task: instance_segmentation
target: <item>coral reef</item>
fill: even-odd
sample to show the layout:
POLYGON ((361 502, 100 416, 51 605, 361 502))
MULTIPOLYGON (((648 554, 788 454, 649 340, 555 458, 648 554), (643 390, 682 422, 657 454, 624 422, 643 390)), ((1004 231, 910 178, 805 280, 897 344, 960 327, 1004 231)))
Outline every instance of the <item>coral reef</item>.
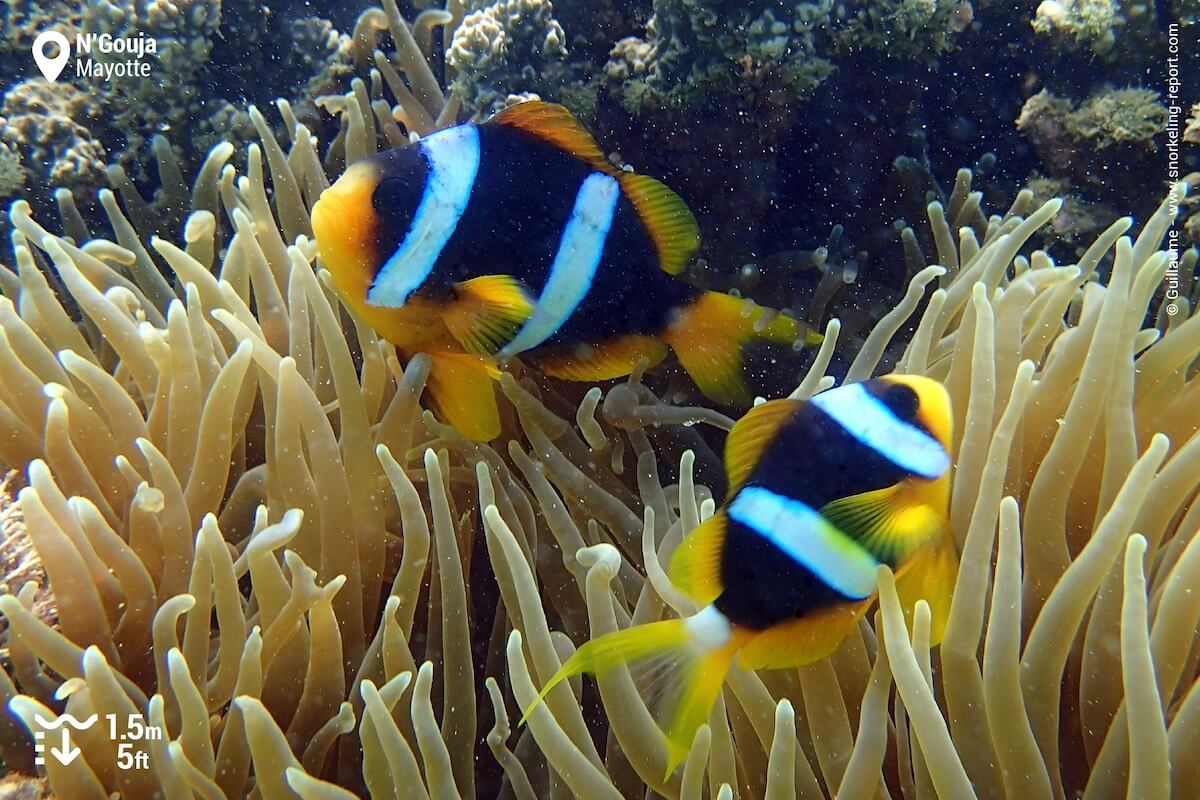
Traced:
MULTIPOLYGON (((184 247, 147 234, 155 222, 100 199, 118 240, 94 239, 67 201, 61 208, 71 239, 48 232, 20 201, 12 207, 13 251, 0 283, 0 462, 25 467, 18 505, 62 616, 54 627, 30 611, 34 583, 0 598, 11 657, 0 677, 0 753, 13 769, 31 771, 33 715, 143 712, 166 736, 144 743, 152 770, 121 772, 104 738, 81 739, 82 758, 46 767, 57 797, 186 795, 327 798, 417 796, 616 797, 776 796, 944 796, 1161 796, 1195 781, 1200 702, 1195 651, 1200 600, 1200 515, 1196 287, 1174 311, 1152 307, 1169 262, 1160 247, 1176 203, 1164 203, 1132 239, 1130 218, 1116 221, 1069 267, 1026 245, 1061 209, 1023 192, 1006 215, 984 215, 967 173, 947 206, 926 209, 939 264, 916 270, 903 297, 858 346, 843 380, 864 380, 886 362, 943 380, 955 399, 956 470, 950 516, 963 556, 949 627, 934 670, 926 614, 907 631, 887 572, 880 575, 880 613, 829 660, 802 670, 734 674, 680 774, 663 777, 663 747, 635 682, 624 669, 599 677, 597 693, 564 684, 518 729, 511 722, 576 643, 607 630, 689 610, 662 573, 675 545, 715 507, 721 468, 707 435, 732 423, 713 411, 664 404, 639 376, 571 399, 528 373, 502 376, 506 434, 491 447, 470 442, 420 409, 425 359, 405 363, 338 302, 307 238, 307 212, 326 181, 311 131, 297 122, 284 146, 256 110, 250 113, 259 136, 238 176, 225 144, 203 166, 185 211, 184 247), (908 320, 917 322, 911 341, 895 339, 908 320), (1096 270, 1113 259, 1104 285, 1096 270)), ((805 398, 838 382, 827 372, 841 327, 832 319, 816 361, 794 393, 805 398)), ((358 105, 345 119, 344 154, 387 140, 358 105)))
POLYGON ((56 30, 72 39, 79 28, 83 5, 75 0, 6 0, 0 7, 0 30, 3 34, 0 38, 0 85, 7 86, 17 83, 27 73, 28 55, 37 36, 46 30, 56 30))
POLYGON ((1097 234, 1121 216, 1115 208, 1103 203, 1089 200, 1073 191, 1070 181, 1065 178, 1050 178, 1035 174, 1027 180, 1025 187, 1033 193, 1034 203, 1038 205, 1055 198, 1063 199, 1062 206, 1048 226, 1037 234, 1047 243, 1062 243, 1072 246, 1080 256, 1097 234))
POLYGON ((1125 22, 1119 4, 1111 0, 1044 0, 1037 7, 1032 26, 1038 33, 1052 36, 1057 44, 1072 47, 1087 47, 1099 56, 1110 52, 1115 45, 1118 27, 1125 22))
POLYGON ((859 1, 845 4, 845 11, 839 11, 834 39, 840 47, 851 53, 864 50, 876 51, 888 57, 924 61, 932 61, 955 47, 957 38, 973 21, 973 8, 967 0, 877 0, 870 2, 859 1))
POLYGON ((567 63, 566 34, 554 15, 551 0, 495 0, 468 14, 456 30, 446 55, 447 64, 457 73, 451 87, 461 98, 466 109, 486 115, 504 106, 508 95, 528 93, 554 99, 558 89, 571 81, 571 66, 567 63))
MULTIPOLYGON (((34 548, 32 540, 26 528, 18 505, 14 500, 14 486, 19 482, 19 473, 11 471, 0 482, 0 594, 17 594, 28 582, 37 585, 30 604, 36 616, 48 624, 56 624, 57 611, 45 569, 34 548)), ((7 623, 0 635, 0 654, 7 658, 7 623)))
MULTIPOLYGON (((132 0, 96 0, 85 5, 81 26, 81 33, 132 39, 142 37, 155 40, 157 51, 149 77, 128 76, 110 82, 105 100, 106 112, 116 116, 116 124, 128 133, 170 130, 186 119, 194 117, 203 99, 195 84, 197 74, 209 58, 221 19, 221 3, 216 0, 171 0, 146 4, 132 0)), ((126 56, 115 52, 106 56, 97 47, 92 55, 95 60, 124 60, 126 56)), ((143 139, 131 143, 136 152, 143 139)))
POLYGON ((620 88, 627 108, 637 111, 664 102, 672 106, 718 105, 730 99, 742 106, 753 106, 752 95, 773 86, 781 87, 792 97, 807 97, 833 70, 832 64, 817 53, 816 33, 828 23, 834 5, 830 2, 783 4, 772 2, 709 4, 680 0, 657 0, 644 40, 628 39, 617 42, 606 70, 609 81, 622 81, 620 88))
POLYGON ((1113 65, 1123 74, 1135 75, 1152 64, 1155 55, 1164 45, 1163 35, 1166 21, 1165 7, 1158 7, 1143 0, 1045 0, 1037 6, 1031 25, 1042 45, 1047 45, 1071 56, 1076 55, 1113 65))
POLYGON ((21 162, 20 153, 8 144, 0 143, 0 199, 8 198, 18 193, 24 185, 26 178, 26 172, 21 162))
POLYGON ((1165 130, 1168 114, 1156 91, 1128 88, 1094 94, 1078 105, 1045 90, 1031 97, 1025 104, 1017 121, 1018 129, 1027 136, 1038 150, 1043 163, 1055 173, 1071 173, 1074 159, 1091 157, 1090 151, 1101 151, 1126 145, 1133 145, 1152 151, 1156 149, 1155 138, 1165 130))
POLYGON ((7 142, 15 145, 24 162, 46 171, 38 175, 51 185, 86 194, 92 193, 103 184, 107 155, 104 147, 95 137, 91 127, 101 117, 101 108, 94 95, 67 84, 50 84, 39 77, 19 84, 8 91, 0 108, 0 136, 7 142))
MULTIPOLYGON (((154 40, 156 49, 140 59, 149 66, 149 76, 127 75, 110 79, 77 75, 71 66, 52 87, 40 78, 12 84, 5 93, 0 134, 16 145, 33 177, 27 197, 45 206, 52 191, 60 187, 74 192, 78 201, 85 204, 103 184, 105 164, 118 162, 134 181, 154 186, 152 141, 155 134, 171 133, 176 144, 188 157, 201 157, 221 137, 235 137, 238 128, 227 125, 231 100, 243 106, 247 98, 271 99, 281 94, 296 99, 297 114, 311 123, 317 118, 312 96, 341 86, 351 67, 350 37, 336 32, 328 21, 314 17, 286 18, 247 0, 177 0, 149 3, 132 0, 100 0, 72 6, 8 3, 9 20, 17 25, 4 40, 5 47, 29 47, 33 33, 52 27, 66 33, 74 45, 76 34, 154 40)), ((94 45, 90 57, 96 65, 128 61, 127 52, 106 53, 94 45)), ((20 55, 2 63, 27 63, 27 55, 20 55)))
POLYGON ((1114 204, 1128 197, 1137 197, 1145 176, 1161 170, 1159 152, 1168 120, 1168 112, 1156 91, 1134 88, 1099 90, 1078 103, 1044 90, 1026 100, 1016 123, 1017 129, 1033 144, 1042 168, 1048 177, 1068 181, 1072 191, 1092 201, 1114 204))

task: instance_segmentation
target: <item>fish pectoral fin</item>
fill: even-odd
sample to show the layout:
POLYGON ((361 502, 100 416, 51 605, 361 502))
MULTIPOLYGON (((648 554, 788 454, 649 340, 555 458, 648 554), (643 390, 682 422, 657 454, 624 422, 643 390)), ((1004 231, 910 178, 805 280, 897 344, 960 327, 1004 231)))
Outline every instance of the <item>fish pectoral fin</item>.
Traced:
POLYGON ((946 521, 931 505, 910 500, 904 483, 836 500, 821 509, 822 515, 845 534, 853 538, 879 560, 897 565, 896 576, 897 589, 906 618, 911 628, 913 610, 918 600, 923 599, 929 604, 932 616, 931 641, 935 644, 940 642, 948 615, 950 599, 957 573, 956 549, 946 521))
POLYGON ((595 169, 612 175, 618 171, 606 158, 592 137, 564 106, 538 100, 522 102, 508 107, 493 115, 485 124, 512 127, 582 159, 595 169))
POLYGON ((731 430, 726 442, 724 459, 729 483, 728 493, 731 497, 745 482, 753 469, 759 462, 767 445, 773 440, 782 425, 795 414, 801 405, 801 400, 777 399, 756 406, 740 418, 731 430))
POLYGON ((822 507, 819 512, 833 525, 868 551, 878 560, 894 564, 901 564, 913 553, 933 543, 942 535, 945 523, 941 516, 929 505, 909 498, 905 483, 887 487, 837 499, 822 507))
POLYGON ((918 601, 924 599, 930 607, 931 617, 930 640, 931 647, 941 643, 950 611, 950 602, 957 576, 957 561, 956 548, 952 536, 947 529, 942 536, 911 557, 896 573, 896 587, 906 620, 911 632, 913 612, 918 601))
POLYGON ((669 576, 672 583, 677 589, 700 606, 705 606, 714 602, 721 592, 720 563, 728 520, 726 512, 722 509, 688 533, 676 549, 670 561, 669 576))
POLYGON ((812 612, 801 618, 777 625, 755 635, 739 652, 739 663, 743 668, 755 670, 799 667, 817 662, 831 655, 838 649, 873 602, 874 597, 861 601, 844 603, 812 612))
POLYGON ((468 353, 492 356, 516 336, 521 327, 532 314, 534 306, 523 284, 509 275, 484 275, 454 285, 456 296, 443 310, 443 322, 454 338, 468 353))
POLYGON ((546 375, 564 380, 577 381, 597 381, 608 380, 629 375, 644 358, 649 368, 661 362, 669 352, 667 345, 652 337, 639 335, 627 335, 611 340, 594 344, 578 344, 550 354, 540 354, 530 359, 546 375))
POLYGON ((430 372, 426 383, 431 409, 440 420, 455 427, 465 436, 476 441, 491 441, 501 433, 499 411, 495 395, 494 383, 501 373, 492 360, 478 355, 446 351, 428 352, 431 360, 430 372))
POLYGON ((699 247, 701 239, 699 225, 687 205, 675 192, 659 181, 648 176, 622 172, 618 176, 618 180, 625 195, 631 202, 644 226, 649 233, 655 245, 661 269, 671 275, 676 275, 683 271, 691 261, 699 247))

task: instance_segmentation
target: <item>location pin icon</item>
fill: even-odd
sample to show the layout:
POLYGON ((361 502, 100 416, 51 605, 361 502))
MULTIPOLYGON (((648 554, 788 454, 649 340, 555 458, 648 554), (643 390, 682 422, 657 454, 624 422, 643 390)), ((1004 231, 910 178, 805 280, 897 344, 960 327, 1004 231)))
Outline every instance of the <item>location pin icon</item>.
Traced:
POLYGON ((45 78, 53 84, 65 68, 70 57, 70 43, 66 36, 60 32, 51 30, 43 32, 36 37, 32 49, 33 56, 37 66, 45 78), (51 57, 46 54, 47 47, 52 43, 58 46, 58 51, 56 55, 51 57))

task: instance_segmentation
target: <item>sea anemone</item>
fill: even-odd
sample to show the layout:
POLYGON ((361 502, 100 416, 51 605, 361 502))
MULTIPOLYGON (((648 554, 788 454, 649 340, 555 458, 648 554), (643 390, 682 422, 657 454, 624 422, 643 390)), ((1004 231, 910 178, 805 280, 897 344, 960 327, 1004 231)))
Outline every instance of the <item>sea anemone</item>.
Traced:
MULTIPOLYGON (((931 654, 927 608, 907 628, 888 573, 880 574, 880 612, 827 661, 795 671, 735 672, 680 772, 664 780, 665 750, 635 683, 624 669, 552 693, 522 729, 510 723, 581 640, 689 609, 662 571, 678 541, 713 510, 720 463, 695 424, 728 428, 724 415, 664 403, 637 376, 571 404, 531 374, 502 375, 504 435, 489 445, 469 441, 420 408, 428 361, 405 363, 339 301, 308 237, 307 213, 328 181, 312 133, 291 119, 286 149, 253 111, 262 144, 249 147, 244 176, 228 164, 231 147, 216 147, 188 195, 179 177, 166 192, 186 206, 183 247, 152 235, 154 211, 100 196, 117 241, 95 237, 66 203, 63 236, 46 230, 22 201, 12 205, 13 266, 0 269, 0 463, 24 468, 16 504, 57 606, 57 622, 34 612, 35 582, 0 597, 9 657, 0 676, 0 753, 14 769, 32 771, 37 717, 140 714, 161 735, 133 743, 149 767, 122 770, 124 751, 98 728, 76 735, 83 755, 67 764, 47 757, 44 772, 57 797, 287 797, 628 796, 711 797, 1036 796, 1166 796, 1200 765, 1200 691, 1195 690, 1200 586, 1196 359, 1200 337, 1195 295, 1161 303, 1153 325, 1144 322, 1171 260, 1160 248, 1175 206, 1166 202, 1132 241, 1129 218, 1114 223, 1074 266, 1022 247, 1059 209, 1054 200, 1025 215, 1028 194, 980 229, 953 226, 973 196, 967 190, 928 211, 940 263, 917 272, 903 301, 873 328, 844 379, 864 380, 900 351, 896 368, 944 380, 955 401, 957 440, 952 520, 963 558, 944 645, 931 654), (915 333, 901 352, 894 336, 923 306, 915 333)), ((796 396, 807 397, 836 383, 826 372, 839 334, 836 319, 796 396)), ((378 145, 348 114, 345 156, 378 145)))

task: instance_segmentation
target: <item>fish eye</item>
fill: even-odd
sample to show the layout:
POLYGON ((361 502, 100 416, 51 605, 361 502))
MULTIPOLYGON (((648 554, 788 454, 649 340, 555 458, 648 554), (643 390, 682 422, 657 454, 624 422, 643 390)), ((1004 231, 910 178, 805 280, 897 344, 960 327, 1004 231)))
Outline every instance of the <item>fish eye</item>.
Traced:
POLYGON ((377 211, 393 210, 408 204, 406 200, 407 195, 411 194, 411 190, 406 185, 405 181, 399 178, 390 176, 382 179, 376 188, 372 197, 372 204, 377 211))
POLYGON ((919 399, 917 394, 910 386, 898 383, 889 385, 881 398, 882 402, 889 408, 898 419, 909 421, 915 418, 919 407, 919 399))

